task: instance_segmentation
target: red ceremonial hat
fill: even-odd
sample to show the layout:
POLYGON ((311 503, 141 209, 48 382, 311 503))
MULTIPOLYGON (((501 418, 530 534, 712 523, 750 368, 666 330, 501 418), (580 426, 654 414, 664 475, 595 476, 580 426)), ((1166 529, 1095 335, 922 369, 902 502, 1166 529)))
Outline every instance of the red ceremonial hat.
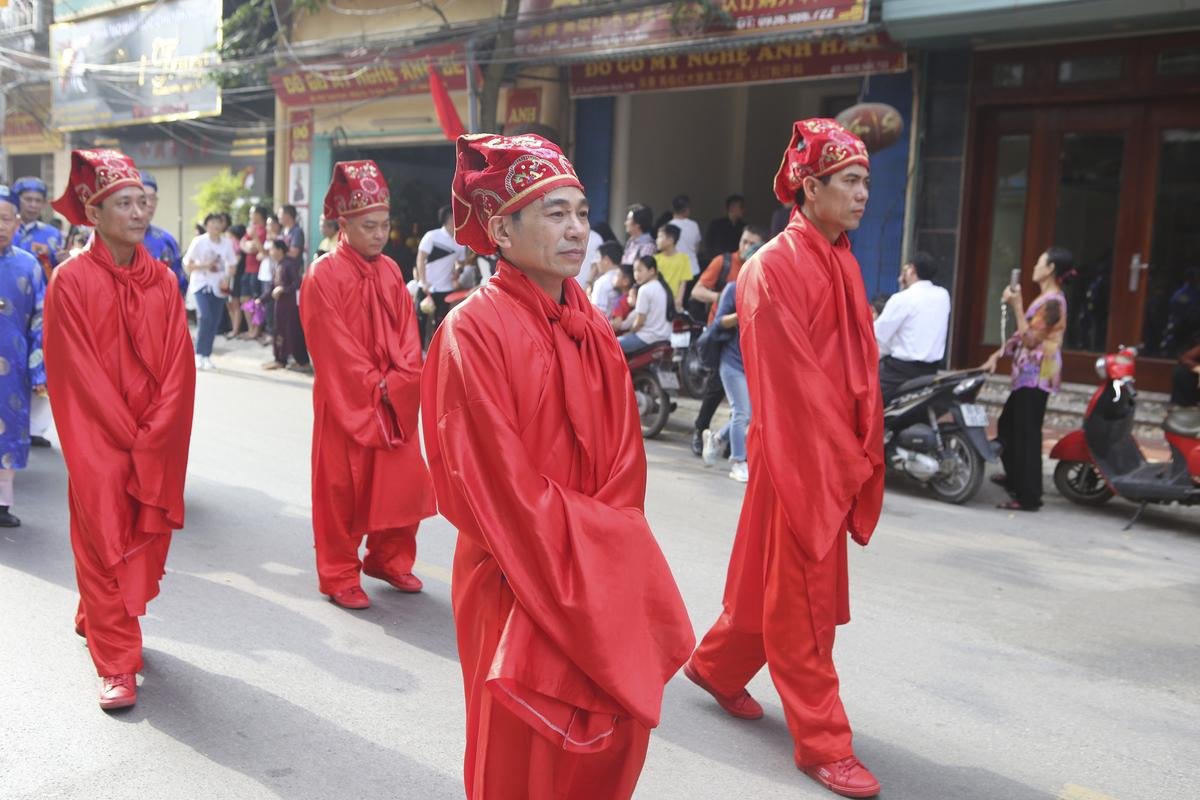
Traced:
POLYGON ((51 203, 52 207, 72 225, 90 225, 85 212, 86 206, 97 204, 119 189, 131 186, 143 187, 139 172, 133 160, 121 152, 111 149, 73 150, 71 158, 71 167, 66 188, 61 197, 51 203))
POLYGON ((458 137, 456 170, 452 184, 452 202, 455 239, 483 256, 495 252, 497 248, 487 232, 487 222, 492 217, 512 214, 551 191, 566 186, 584 189, 573 167, 557 145, 535 134, 504 136, 492 134, 471 134, 458 137))
POLYGON ((381 172, 373 159, 339 162, 334 166, 332 179, 324 201, 324 217, 328 220, 351 217, 371 211, 388 210, 390 205, 389 189, 381 172))
POLYGON ((806 177, 821 178, 839 171, 853 164, 858 164, 869 168, 868 152, 864 142, 832 118, 812 118, 794 122, 792 136, 775 179, 774 188, 777 199, 784 204, 792 202, 806 177))

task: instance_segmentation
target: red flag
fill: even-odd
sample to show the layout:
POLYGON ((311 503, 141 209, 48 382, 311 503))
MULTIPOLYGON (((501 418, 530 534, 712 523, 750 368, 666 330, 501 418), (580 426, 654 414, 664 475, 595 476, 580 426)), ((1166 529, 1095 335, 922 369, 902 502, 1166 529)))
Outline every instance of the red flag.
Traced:
POLYGON ((430 91, 439 122, 445 136, 450 141, 454 141, 466 132, 443 79, 434 64, 430 62, 428 67, 430 91))

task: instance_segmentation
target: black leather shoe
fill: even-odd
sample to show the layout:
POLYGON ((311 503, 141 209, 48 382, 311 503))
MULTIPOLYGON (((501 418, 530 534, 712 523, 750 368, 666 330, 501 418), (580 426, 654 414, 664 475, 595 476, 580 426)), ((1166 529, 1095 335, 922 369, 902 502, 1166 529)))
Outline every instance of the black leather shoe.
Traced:
POLYGON ((702 456, 703 450, 703 444, 702 431, 694 429, 691 442, 691 450, 694 456, 698 457, 702 456))
POLYGON ((10 513, 7 506, 0 506, 0 527, 12 528, 19 527, 21 523, 20 519, 11 513, 10 513))
POLYGON ((32 447, 47 448, 53 447, 52 446, 51 442, 46 438, 42 436, 35 436, 30 436, 30 443, 32 447))

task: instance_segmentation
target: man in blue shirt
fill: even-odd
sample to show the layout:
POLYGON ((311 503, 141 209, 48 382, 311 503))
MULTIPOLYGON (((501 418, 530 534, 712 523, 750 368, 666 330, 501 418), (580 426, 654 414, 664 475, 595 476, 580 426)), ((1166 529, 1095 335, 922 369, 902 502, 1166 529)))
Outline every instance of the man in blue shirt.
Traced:
MULTIPOLYGON (((39 177, 27 176, 17 180, 10 190, 19 200, 19 218, 13 245, 32 254, 46 271, 57 266, 59 254, 63 248, 61 234, 57 229, 39 219, 48 194, 46 185, 39 177)), ((46 435, 52 423, 52 415, 48 398, 44 391, 34 395, 31 402, 29 421, 30 442, 36 447, 49 448, 51 444, 46 435)))
POLYGON ((22 523, 9 510, 13 502, 14 472, 27 466, 30 444, 29 432, 31 395, 44 395, 46 382, 42 351, 42 313, 45 282, 42 268, 30 253, 13 246, 12 241, 19 222, 20 198, 6 186, 0 185, 0 312, 0 393, 10 399, 0 410, 0 527, 17 527, 22 523))
POLYGON ((19 221, 17 230, 12 242, 14 246, 31 253, 40 261, 47 260, 51 268, 57 265, 59 254, 63 248, 61 233, 48 223, 41 221, 40 216, 46 201, 47 193, 47 186, 39 177, 27 176, 17 180, 11 188, 11 193, 19 199, 19 221))
POLYGON ((182 291, 186 291, 188 280, 182 266, 180 246, 172 234, 160 227, 152 224, 157 205, 157 182, 153 175, 143 171, 140 175, 146 194, 149 225, 147 229, 143 243, 152 257, 165 263, 177 277, 182 291))

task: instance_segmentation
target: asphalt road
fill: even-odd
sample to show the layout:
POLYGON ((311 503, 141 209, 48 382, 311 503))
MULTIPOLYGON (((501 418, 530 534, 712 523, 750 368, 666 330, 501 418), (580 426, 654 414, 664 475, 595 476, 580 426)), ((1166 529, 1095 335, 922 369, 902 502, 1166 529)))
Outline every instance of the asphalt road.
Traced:
MULTIPOLYGON (((222 372, 200 374, 188 491, 187 528, 174 539, 162 593, 144 619, 146 666, 136 708, 109 716, 98 710, 93 666, 71 626, 76 597, 67 531, 66 478, 59 449, 35 451, 30 468, 18 476, 16 511, 26 524, 0 533, 0 664, 6 689, 0 693, 0 799, 159 798, 460 798, 463 707, 447 585, 455 532, 441 518, 422 526, 418 569, 427 591, 411 597, 365 578, 373 609, 355 614, 333 607, 316 589, 309 524, 310 392, 299 376, 259 377, 222 372)), ((840 630, 836 655, 859 756, 880 776, 887 800, 995 799, 1154 800, 1200 796, 1200 511, 1150 511, 1131 532, 1120 531, 1132 508, 1115 502, 1097 511, 1070 506, 1050 490, 1042 513, 1017 515, 992 509, 1000 491, 989 485, 968 507, 941 506, 900 481, 892 481, 875 541, 851 557, 853 622, 840 630)), ((832 798, 795 769, 779 701, 764 670, 749 687, 767 709, 761 722, 733 721, 681 676, 667 687, 662 726, 654 733, 637 798, 832 798)), ((716 616, 743 487, 691 457, 680 429, 649 445, 650 483, 647 510, 701 634, 716 616)))

